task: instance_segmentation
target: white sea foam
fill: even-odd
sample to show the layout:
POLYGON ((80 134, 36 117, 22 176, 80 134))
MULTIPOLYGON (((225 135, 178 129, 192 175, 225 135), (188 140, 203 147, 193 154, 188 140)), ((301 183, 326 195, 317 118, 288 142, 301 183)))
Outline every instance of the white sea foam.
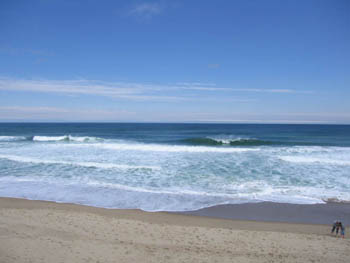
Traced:
MULTIPOLYGON (((164 189, 152 189, 145 187, 134 186, 115 183, 111 183, 90 179, 88 179, 84 181, 84 185, 90 186, 96 188, 114 189, 119 190, 138 193, 163 195, 178 196, 191 196, 194 198, 219 198, 223 200, 227 200, 227 203, 253 202, 268 201, 305 204, 324 203, 323 198, 325 194, 324 189, 319 189, 311 187, 290 187, 286 189, 277 188, 267 184, 261 191, 257 192, 253 189, 245 189, 245 192, 232 193, 212 192, 208 192, 195 190, 174 188, 164 189), (310 196, 302 195, 307 192, 310 196)), ((45 178, 27 177, 23 178, 13 177, 8 177, 0 178, 0 181, 12 182, 28 182, 55 183, 50 177, 45 178)), ((337 197, 342 200, 350 200, 350 195, 339 194, 337 191, 329 190, 329 195, 337 197)), ((81 186, 81 181, 71 182, 68 184, 72 186, 74 185, 81 186)), ((256 184, 252 182, 244 185, 247 186, 256 184)), ((64 183, 58 178, 56 178, 60 184, 64 183)), ((261 183, 257 182, 258 186, 261 183)))
POLYGON ((282 160, 289 162, 296 163, 316 163, 323 164, 342 165, 350 165, 350 161, 342 160, 340 160, 325 158, 310 157, 304 156, 280 156, 279 158, 282 160))
POLYGON ((233 194, 218 193, 214 192, 208 193, 210 192, 192 190, 175 188, 170 188, 166 190, 161 190, 145 188, 141 187, 131 186, 114 183, 107 183, 99 181, 94 180, 90 180, 85 184, 98 187, 104 187, 123 190, 130 191, 146 193, 160 194, 173 195, 181 196, 182 195, 196 196, 209 197, 219 197, 230 198, 232 199, 237 197, 237 195, 233 194))
POLYGON ((109 163, 87 162, 71 162, 67 161, 51 160, 39 159, 27 157, 18 156, 6 155, 0 155, 0 158, 18 162, 32 163, 41 164, 59 164, 76 166, 91 167, 99 168, 104 169, 126 169, 124 170, 131 169, 146 169, 159 170, 162 168, 155 166, 147 166, 135 165, 117 164, 109 163))
POLYGON ((295 146, 291 147, 285 147, 271 148, 270 150, 276 152, 274 151, 278 151, 283 150, 283 152, 293 154, 310 154, 319 153, 323 154, 325 153, 329 153, 333 154, 335 152, 343 152, 347 153, 348 151, 350 154, 350 147, 337 147, 331 146, 333 147, 327 146, 295 146))
POLYGON ((100 147, 106 149, 116 150, 120 151, 129 150, 136 151, 159 152, 178 152, 201 153, 209 152, 226 153, 235 153, 251 151, 257 151, 260 149, 252 148, 222 148, 218 147, 196 146, 190 146, 172 145, 150 144, 136 144, 132 143, 128 144, 117 144, 94 144, 93 147, 100 147))
POLYGON ((350 147, 297 146, 289 147, 285 146, 233 147, 225 146, 149 144, 115 139, 94 140, 93 137, 68 136, 37 136, 35 142, 22 143, 1 143, 0 152, 0 196, 26 197, 37 199, 79 203, 105 207, 124 208, 137 208, 153 211, 163 210, 174 211, 197 209, 215 204, 269 201, 292 203, 322 203, 325 199, 335 197, 342 200, 350 200, 349 182, 350 162, 350 147), (27 166, 19 163, 39 164, 27 166), (85 169, 81 167, 92 167, 96 169, 85 169))
MULTIPOLYGON (((301 191, 306 189, 290 189, 290 193, 286 194, 278 189, 269 189, 260 193, 243 193, 231 194, 211 193, 211 194, 188 190, 178 191, 152 190, 141 187, 130 186, 113 183, 105 183, 98 181, 90 180, 82 182, 65 184, 60 181, 54 183, 49 177, 44 180, 36 180, 35 178, 26 180, 21 178, 0 178, 1 184, 7 187, 0 187, 0 192, 1 196, 22 197, 36 199, 78 203, 104 207, 123 208, 137 208, 149 211, 180 211, 193 210, 214 205, 223 204, 235 204, 239 203, 269 201, 291 203, 308 204, 323 203, 321 196, 309 197, 304 195, 301 191), (20 189, 18 195, 14 191, 20 189), (55 191, 50 191, 50 189, 55 189, 55 191)), ((341 200, 348 200, 349 196, 346 197, 341 200)))

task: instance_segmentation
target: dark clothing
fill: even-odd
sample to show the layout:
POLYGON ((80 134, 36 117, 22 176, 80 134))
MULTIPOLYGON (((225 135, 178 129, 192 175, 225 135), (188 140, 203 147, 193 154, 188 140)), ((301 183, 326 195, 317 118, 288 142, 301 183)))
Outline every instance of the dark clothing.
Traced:
POLYGON ((338 233, 340 229, 341 231, 341 235, 344 236, 345 232, 345 228, 341 222, 339 221, 335 221, 337 222, 334 222, 331 233, 334 233, 335 230, 337 236, 338 233))

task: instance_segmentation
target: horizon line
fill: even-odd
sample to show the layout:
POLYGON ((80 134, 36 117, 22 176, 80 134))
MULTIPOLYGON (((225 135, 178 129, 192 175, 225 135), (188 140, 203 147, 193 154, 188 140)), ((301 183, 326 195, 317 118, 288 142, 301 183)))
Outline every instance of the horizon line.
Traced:
POLYGON ((0 124, 75 124, 132 124, 215 124, 231 124, 236 125, 234 124, 242 125, 240 124, 253 125, 346 125, 350 125, 350 123, 341 123, 319 122, 216 122, 194 121, 181 121, 175 122, 145 121, 0 121, 0 124))

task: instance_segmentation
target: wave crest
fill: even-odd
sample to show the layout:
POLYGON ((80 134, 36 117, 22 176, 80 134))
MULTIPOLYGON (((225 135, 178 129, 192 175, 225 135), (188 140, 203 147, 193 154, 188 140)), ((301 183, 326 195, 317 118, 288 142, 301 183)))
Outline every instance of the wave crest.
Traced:
POLYGON ((269 145, 278 144, 277 142, 267 141, 257 139, 247 138, 226 139, 211 138, 205 137, 201 137, 197 138, 191 138, 182 140, 183 143, 191 145, 196 145, 217 146, 226 146, 224 145, 233 146, 258 146, 269 145))
POLYGON ((49 142, 69 141, 74 142, 88 142, 93 141, 91 142, 100 141, 104 140, 102 138, 94 137, 90 137, 86 136, 82 137, 67 135, 63 135, 65 136, 34 136, 32 137, 32 141, 49 142))

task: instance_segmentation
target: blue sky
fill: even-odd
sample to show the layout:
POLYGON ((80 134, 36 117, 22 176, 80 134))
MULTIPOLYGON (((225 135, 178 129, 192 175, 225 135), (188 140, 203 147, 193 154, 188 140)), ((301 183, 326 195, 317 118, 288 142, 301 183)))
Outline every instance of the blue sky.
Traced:
POLYGON ((57 0, 21 1, 0 1, 0 121, 94 121, 149 122, 315 123, 350 123, 350 1, 344 0, 273 0, 161 1, 61 1, 57 0))

